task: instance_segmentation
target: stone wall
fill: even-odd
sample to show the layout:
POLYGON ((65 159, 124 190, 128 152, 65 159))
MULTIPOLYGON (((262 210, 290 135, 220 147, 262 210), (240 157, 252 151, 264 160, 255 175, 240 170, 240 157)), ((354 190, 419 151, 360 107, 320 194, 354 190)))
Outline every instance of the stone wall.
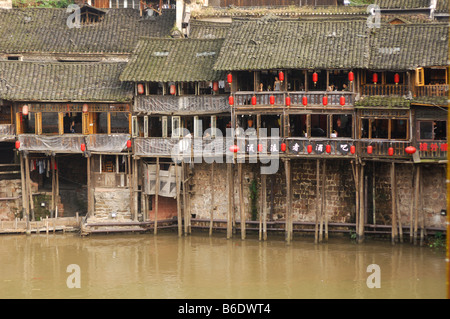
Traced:
POLYGON ((6 179, 2 179, 0 182, 0 198, 2 198, 0 201, 0 221, 12 221, 16 217, 21 217, 21 192, 21 179, 12 179, 10 180, 6 179))
POLYGON ((114 220, 127 220, 131 219, 130 202, 130 189, 110 188, 95 188, 94 193, 94 198, 95 202, 94 209, 94 215, 96 219, 105 220, 111 220, 110 213, 115 211, 117 214, 117 218, 114 220))

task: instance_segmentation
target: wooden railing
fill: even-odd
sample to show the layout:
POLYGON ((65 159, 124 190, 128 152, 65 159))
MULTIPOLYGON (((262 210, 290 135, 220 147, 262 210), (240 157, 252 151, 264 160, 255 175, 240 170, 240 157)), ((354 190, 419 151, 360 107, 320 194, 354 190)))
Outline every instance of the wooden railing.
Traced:
POLYGON ((307 106, 323 106, 323 99, 326 95, 328 99, 327 106, 353 106, 355 93, 344 91, 343 92, 337 91, 328 92, 322 91, 311 91, 277 92, 279 91, 274 92, 270 91, 264 92, 238 91, 233 94, 234 98, 234 104, 237 106, 253 106, 251 97, 256 96, 256 102, 255 106, 286 106, 286 97, 289 95, 291 106, 303 106, 303 97, 307 98, 307 106), (341 97, 344 97, 344 105, 341 105, 341 97), (273 104, 271 104, 271 96, 273 96, 273 104))
POLYGON ((443 160, 447 159, 447 154, 448 142, 446 141, 418 141, 415 146, 420 158, 423 159, 439 159, 443 160))
POLYGON ((197 114, 230 112, 231 110, 230 106, 228 103, 228 96, 222 95, 191 95, 181 96, 143 95, 136 97, 136 104, 134 110, 135 112, 159 114, 174 114, 172 113, 181 114, 189 114, 193 112, 197 114))
POLYGON ((383 84, 385 85, 377 84, 366 84, 362 86, 361 85, 362 95, 371 96, 388 96, 397 95, 401 96, 409 94, 408 93, 408 89, 407 85, 393 84, 383 84))
POLYGON ((405 148, 413 144, 409 141, 398 141, 375 139, 369 140, 362 140, 358 141, 357 146, 357 151, 359 156, 363 157, 367 157, 374 158, 372 157, 397 158, 411 158, 413 155, 406 153, 405 148), (394 149, 392 155, 390 155, 389 150, 390 148, 394 149), (371 145, 371 150, 367 147, 371 145))
POLYGON ((415 89, 415 96, 417 97, 430 96, 447 96, 448 94, 449 89, 449 85, 444 84, 441 84, 437 85, 433 85, 417 86, 415 89))
POLYGON ((81 144, 85 144, 85 136, 76 134, 56 135, 50 135, 52 136, 44 135, 22 134, 19 135, 20 147, 19 151, 36 151, 41 152, 50 151, 58 153, 82 153, 81 148, 81 144))
POLYGON ((127 149, 127 142, 130 138, 129 134, 113 134, 109 135, 105 134, 95 134, 91 135, 85 135, 86 143, 86 150, 93 152, 106 153, 114 153, 121 152, 127 149))

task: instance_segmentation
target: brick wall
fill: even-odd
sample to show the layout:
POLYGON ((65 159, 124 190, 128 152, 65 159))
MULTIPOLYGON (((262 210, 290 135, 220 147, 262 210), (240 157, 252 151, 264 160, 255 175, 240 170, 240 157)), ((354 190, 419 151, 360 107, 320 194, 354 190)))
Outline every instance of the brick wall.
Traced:
POLYGON ((15 217, 21 217, 21 180, 17 179, 9 180, 5 179, 0 181, 0 198, 4 198, 0 202, 0 221, 9 221, 14 220, 15 217), (13 199, 17 197, 17 199, 13 199))

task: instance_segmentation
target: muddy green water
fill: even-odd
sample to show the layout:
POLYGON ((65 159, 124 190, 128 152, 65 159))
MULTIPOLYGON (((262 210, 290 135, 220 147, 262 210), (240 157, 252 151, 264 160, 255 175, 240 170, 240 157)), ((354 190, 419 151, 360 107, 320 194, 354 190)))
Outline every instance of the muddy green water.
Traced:
POLYGON ((0 235, 0 298, 168 298, 172 299, 189 298, 354 298, 446 298, 445 252, 439 252, 426 247, 415 247, 405 243, 393 246, 388 242, 368 241, 360 246, 344 238, 331 238, 328 244, 314 245, 312 238, 297 238, 289 246, 281 239, 271 239, 265 243, 252 238, 242 241, 238 238, 229 240, 219 235, 211 237, 200 234, 179 238, 174 234, 104 235, 80 237, 76 234, 30 235, 0 235), (368 288, 366 279, 371 275, 379 274, 380 288, 368 288), (379 266, 379 272, 367 272, 367 267, 373 263, 379 266), (70 275, 70 283, 80 283, 80 288, 69 288, 67 282, 70 275), (67 267, 74 264, 78 266, 78 270, 67 271, 67 267))

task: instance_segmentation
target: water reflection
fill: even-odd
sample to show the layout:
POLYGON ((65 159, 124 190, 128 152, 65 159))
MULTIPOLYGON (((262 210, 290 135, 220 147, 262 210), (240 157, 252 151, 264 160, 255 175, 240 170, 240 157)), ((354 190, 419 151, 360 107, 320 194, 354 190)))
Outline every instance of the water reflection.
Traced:
POLYGON ((282 239, 263 242, 251 238, 245 241, 239 239, 227 240, 222 237, 211 237, 198 234, 188 237, 178 238, 175 234, 108 235, 81 237, 75 234, 25 235, 0 236, 0 298, 445 298, 445 253, 433 251, 426 247, 416 247, 405 244, 392 246, 387 242, 368 242, 362 245, 355 244, 346 239, 331 239, 328 244, 315 245, 309 238, 298 239, 287 246, 282 239), (381 272, 381 288, 368 289, 366 283, 369 274, 366 267, 371 264, 379 264, 381 272), (81 288, 68 289, 66 279, 71 274, 65 271, 70 264, 79 264, 81 272, 81 288))

